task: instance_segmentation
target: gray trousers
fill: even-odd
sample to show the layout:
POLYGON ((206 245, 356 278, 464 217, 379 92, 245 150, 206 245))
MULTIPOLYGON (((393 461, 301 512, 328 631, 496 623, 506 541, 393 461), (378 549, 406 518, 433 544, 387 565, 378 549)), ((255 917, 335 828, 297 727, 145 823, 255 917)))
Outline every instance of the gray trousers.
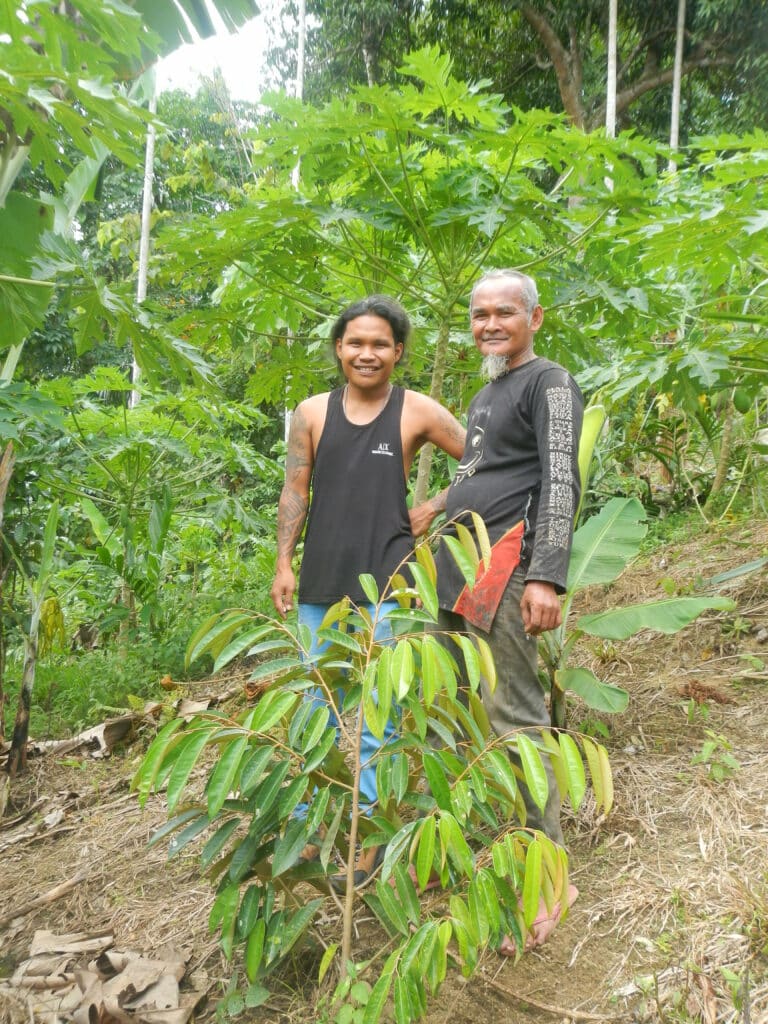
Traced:
MULTIPOLYGON (((481 695, 484 707, 496 736, 500 738, 524 729, 531 729, 531 739, 538 742, 541 727, 549 728, 550 720, 538 674, 538 639, 526 635, 523 627, 520 603, 525 583, 521 573, 515 572, 507 586, 489 634, 484 633, 456 613, 440 610, 437 629, 480 636, 486 640, 492 652, 497 674, 497 686, 492 693, 485 677, 481 677, 481 695)), ((544 753, 543 760, 549 787, 549 798, 543 813, 533 802, 525 786, 520 785, 527 812, 526 826, 543 831, 552 841, 565 845, 560 823, 560 796, 549 757, 544 753)), ((452 651, 463 673, 459 684, 468 687, 462 655, 447 637, 438 635, 437 639, 452 651)), ((510 751, 510 759, 519 766, 519 757, 510 751)))

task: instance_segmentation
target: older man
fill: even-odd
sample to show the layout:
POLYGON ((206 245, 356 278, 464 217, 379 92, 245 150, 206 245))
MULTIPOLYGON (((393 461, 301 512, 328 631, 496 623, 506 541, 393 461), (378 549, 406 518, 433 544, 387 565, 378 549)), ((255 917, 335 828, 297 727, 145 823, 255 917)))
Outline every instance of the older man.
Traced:
MULTIPOLYGON (((474 341, 483 357, 482 372, 487 382, 470 404, 465 451, 447 495, 446 517, 472 528, 471 512, 478 513, 485 523, 492 547, 492 558, 470 591, 444 543, 438 553, 439 629, 480 634, 487 640, 495 659, 499 682, 493 694, 483 680, 482 698, 496 735, 513 737, 522 730, 538 731, 550 722, 538 673, 536 636, 561 624, 560 594, 565 590, 574 522, 580 490, 577 454, 584 404, 577 384, 563 367, 534 353, 534 340, 544 316, 533 279, 512 269, 488 272, 474 287, 470 303, 470 323, 474 341)), ((543 814, 525 791, 527 826, 542 830, 552 840, 562 845, 559 793, 547 758, 550 796, 543 814)), ((543 942, 556 921, 545 913, 530 941, 543 942)), ((514 945, 507 939, 500 952, 514 954, 514 945)))

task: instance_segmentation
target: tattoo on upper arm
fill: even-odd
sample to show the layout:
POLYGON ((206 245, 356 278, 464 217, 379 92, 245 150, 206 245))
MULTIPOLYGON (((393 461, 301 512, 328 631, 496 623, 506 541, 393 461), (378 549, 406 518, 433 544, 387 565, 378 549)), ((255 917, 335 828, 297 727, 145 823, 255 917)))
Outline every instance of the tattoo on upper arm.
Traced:
POLYGON ((286 484, 294 481, 298 475, 306 471, 313 463, 310 430, 300 406, 295 411, 292 418, 286 454, 286 484))

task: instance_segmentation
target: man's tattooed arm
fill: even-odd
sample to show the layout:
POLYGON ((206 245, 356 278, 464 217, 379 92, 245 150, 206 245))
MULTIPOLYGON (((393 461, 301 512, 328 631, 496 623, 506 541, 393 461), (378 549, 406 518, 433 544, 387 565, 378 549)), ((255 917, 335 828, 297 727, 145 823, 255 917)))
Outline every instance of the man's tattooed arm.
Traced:
POLYGON ((278 555, 278 564, 291 560, 305 523, 309 504, 309 487, 314 460, 313 456, 311 433, 301 406, 298 406, 292 418, 286 457, 285 482, 278 505, 277 537, 278 555))
POLYGON ((278 504, 277 531, 277 560, 275 576, 271 591, 272 600, 279 615, 283 617, 292 609, 296 582, 292 567, 292 558, 306 520, 309 503, 309 490, 314 460, 311 430, 301 406, 293 414, 287 449, 285 482, 278 504))

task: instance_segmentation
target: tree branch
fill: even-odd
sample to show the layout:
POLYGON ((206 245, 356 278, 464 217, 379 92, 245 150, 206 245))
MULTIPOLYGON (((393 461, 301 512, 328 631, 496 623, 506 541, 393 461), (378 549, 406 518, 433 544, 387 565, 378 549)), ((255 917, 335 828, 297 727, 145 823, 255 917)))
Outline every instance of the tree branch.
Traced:
POLYGON ((564 108, 569 118, 576 127, 583 128, 585 123, 585 113, 581 97, 582 77, 580 56, 575 32, 571 32, 571 50, 566 50, 553 27, 546 17, 529 3, 523 2, 520 6, 521 13, 541 39, 548 53, 554 67, 564 108))

